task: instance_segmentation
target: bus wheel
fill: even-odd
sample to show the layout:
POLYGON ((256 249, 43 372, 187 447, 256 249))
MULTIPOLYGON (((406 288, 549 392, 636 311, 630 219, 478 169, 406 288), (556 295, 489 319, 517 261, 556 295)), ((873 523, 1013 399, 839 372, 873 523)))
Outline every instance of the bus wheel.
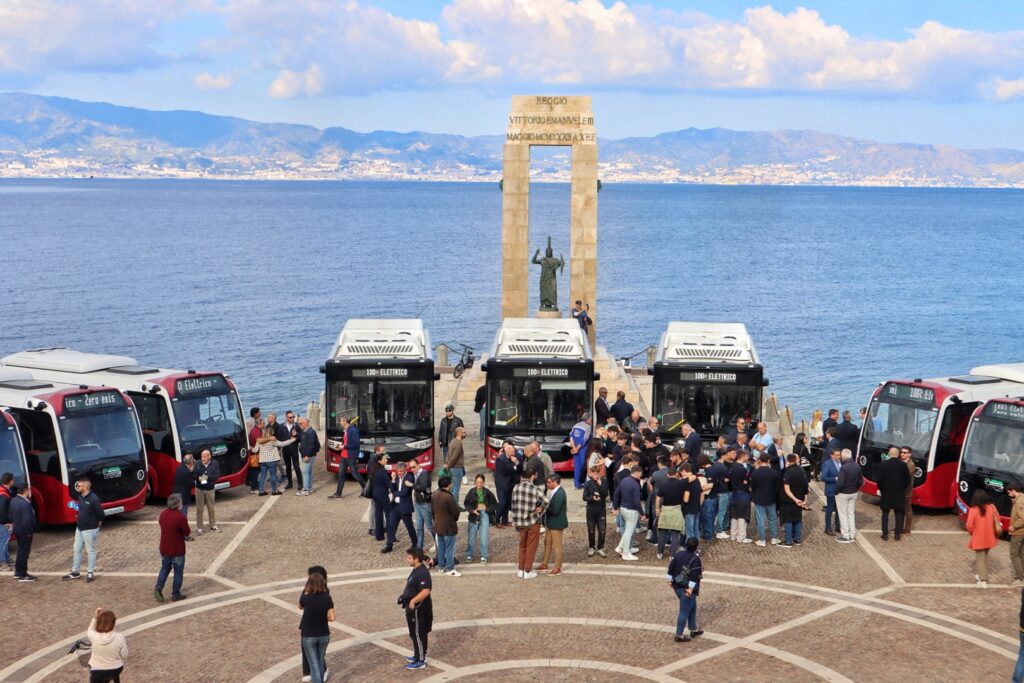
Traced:
POLYGON ((464 374, 465 367, 460 361, 453 369, 453 377, 458 380, 464 374))

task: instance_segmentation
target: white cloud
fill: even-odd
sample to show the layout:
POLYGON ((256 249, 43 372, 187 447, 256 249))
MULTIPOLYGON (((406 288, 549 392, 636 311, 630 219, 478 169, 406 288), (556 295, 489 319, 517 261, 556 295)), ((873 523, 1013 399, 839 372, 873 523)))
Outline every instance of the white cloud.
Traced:
POLYGON ((1024 79, 1006 80, 997 77, 992 84, 992 95, 995 100, 999 102, 1007 102, 1024 99, 1024 79))
POLYGON ((203 72, 196 75, 193 79, 193 84, 195 88, 205 91, 227 91, 233 88, 237 80, 237 74, 233 73, 220 73, 216 74, 207 72, 203 72))

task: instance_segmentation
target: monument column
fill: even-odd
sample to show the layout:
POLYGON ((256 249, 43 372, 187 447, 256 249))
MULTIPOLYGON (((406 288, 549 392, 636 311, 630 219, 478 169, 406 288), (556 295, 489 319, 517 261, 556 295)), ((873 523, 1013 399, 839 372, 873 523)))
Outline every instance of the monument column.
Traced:
POLYGON ((502 234, 502 319, 509 317, 528 317, 529 234, 529 190, 530 146, 505 142, 503 150, 502 234))
POLYGON ((572 147, 571 202, 570 227, 571 241, 570 268, 570 307, 577 300, 581 300, 590 307, 589 314, 595 323, 589 328, 589 344, 594 353, 598 326, 596 293, 597 284, 597 144, 579 144, 572 147))

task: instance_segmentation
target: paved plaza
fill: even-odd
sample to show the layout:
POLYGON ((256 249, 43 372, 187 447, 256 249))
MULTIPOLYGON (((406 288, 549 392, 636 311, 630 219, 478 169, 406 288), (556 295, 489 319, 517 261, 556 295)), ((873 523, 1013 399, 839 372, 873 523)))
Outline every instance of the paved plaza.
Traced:
MULTIPOLYGON (((81 681, 84 672, 66 650, 85 630, 95 606, 113 609, 131 650, 125 681, 300 681, 297 603, 308 565, 325 565, 338 614, 327 659, 332 680, 359 681, 485 679, 489 680, 688 681, 830 680, 841 681, 1009 680, 1017 650, 1019 590, 1008 587, 1011 576, 1005 541, 992 553, 990 588, 976 589, 967 538, 952 514, 918 514, 914 533, 898 543, 879 539, 877 505, 861 502, 856 515, 863 532, 855 545, 841 545, 823 534, 819 499, 805 519, 805 543, 796 549, 764 548, 717 540, 702 550, 706 571, 698 606, 704 637, 677 645, 672 638, 677 601, 664 580, 666 561, 656 561, 654 549, 641 541, 640 562, 622 562, 612 551, 618 536, 610 532, 609 558, 586 558, 586 530, 581 505, 572 494, 564 575, 526 581, 515 578, 516 532, 492 529, 490 564, 461 564, 462 578, 434 575, 435 622, 426 670, 402 670, 409 643, 402 612, 395 603, 408 571, 401 551, 384 556, 366 530, 367 504, 350 482, 341 501, 326 499, 334 484, 319 467, 314 496, 255 497, 242 488, 218 494, 217 513, 223 533, 207 533, 188 545, 184 602, 157 604, 151 595, 156 572, 159 505, 106 522, 100 537, 98 577, 94 583, 60 581, 69 568, 73 531, 47 528, 37 535, 29 569, 41 579, 35 584, 18 584, 8 575, 0 577, 0 598, 6 606, 0 681, 81 681)), ((459 538, 459 557, 464 559, 465 538, 459 538)), ((482 470, 479 452, 469 458, 482 470)))

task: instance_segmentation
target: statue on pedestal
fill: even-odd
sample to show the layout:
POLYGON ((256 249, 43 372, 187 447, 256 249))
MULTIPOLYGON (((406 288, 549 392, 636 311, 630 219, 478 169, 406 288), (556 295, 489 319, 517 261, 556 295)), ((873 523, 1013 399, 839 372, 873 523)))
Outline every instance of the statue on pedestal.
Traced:
POLYGON ((539 260, 540 248, 537 249, 531 263, 541 265, 540 290, 540 311, 558 311, 556 271, 564 271, 565 264, 563 254, 557 259, 553 257, 553 250, 551 244, 551 238, 549 235, 545 258, 539 260))

